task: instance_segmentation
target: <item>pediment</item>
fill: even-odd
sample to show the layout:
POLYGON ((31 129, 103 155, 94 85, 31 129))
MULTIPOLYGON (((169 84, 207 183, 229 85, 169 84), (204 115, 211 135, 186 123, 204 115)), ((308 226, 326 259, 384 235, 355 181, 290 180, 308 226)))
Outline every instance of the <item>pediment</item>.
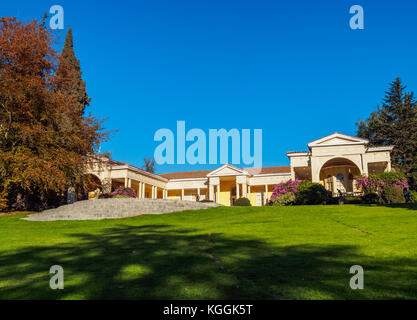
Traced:
POLYGON ((244 170, 228 164, 226 164, 214 170, 208 174, 207 173, 207 177, 226 176, 248 175, 250 174, 248 172, 244 170))
POLYGON ((357 137, 342 134, 338 133, 333 134, 314 141, 308 143, 308 147, 329 146, 345 145, 349 145, 368 144, 368 140, 357 137))

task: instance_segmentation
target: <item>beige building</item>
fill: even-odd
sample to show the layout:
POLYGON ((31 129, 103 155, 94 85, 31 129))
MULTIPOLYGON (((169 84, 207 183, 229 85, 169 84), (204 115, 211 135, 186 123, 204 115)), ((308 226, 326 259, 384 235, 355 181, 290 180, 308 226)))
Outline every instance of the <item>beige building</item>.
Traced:
POLYGON ((228 206, 233 205, 235 199, 242 197, 250 199, 252 205, 261 206, 269 199, 276 184, 290 180, 300 179, 320 183, 335 194, 339 191, 348 194, 353 194, 357 192, 354 182, 355 177, 392 170, 390 156, 393 146, 375 147, 369 147, 367 140, 338 133, 330 135, 307 144, 309 151, 293 152, 287 152, 290 162, 290 166, 254 168, 240 168, 227 164, 221 166, 214 170, 180 172, 161 174, 152 174, 130 165, 106 159, 100 163, 92 163, 89 173, 98 178, 106 193, 122 185, 136 189, 138 198, 165 199, 179 199, 195 201, 207 199, 228 206))

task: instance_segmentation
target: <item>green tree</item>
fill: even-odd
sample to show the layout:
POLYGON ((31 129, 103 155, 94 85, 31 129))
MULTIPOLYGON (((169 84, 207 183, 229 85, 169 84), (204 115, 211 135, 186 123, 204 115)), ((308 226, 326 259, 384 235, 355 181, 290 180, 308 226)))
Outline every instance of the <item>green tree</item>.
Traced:
POLYGON ((365 120, 359 120, 357 124, 357 136, 369 139, 371 145, 393 145, 392 160, 393 167, 407 174, 413 187, 417 188, 417 103, 414 97, 414 93, 405 91, 406 87, 403 85, 400 78, 396 78, 390 85, 389 90, 385 92, 385 97, 381 106, 377 106, 376 110, 372 112, 369 118, 365 120))

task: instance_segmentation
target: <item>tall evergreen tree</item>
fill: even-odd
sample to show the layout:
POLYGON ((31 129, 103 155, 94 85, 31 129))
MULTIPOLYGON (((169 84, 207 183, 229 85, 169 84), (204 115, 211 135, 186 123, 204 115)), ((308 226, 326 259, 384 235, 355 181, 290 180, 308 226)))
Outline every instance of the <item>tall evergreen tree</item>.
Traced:
POLYGON ((417 188, 417 103, 414 97, 414 92, 405 92, 406 86, 402 85, 401 79, 397 78, 390 86, 389 90, 385 92, 385 97, 381 106, 377 107, 376 111, 372 112, 369 118, 365 120, 359 120, 358 125, 357 136, 370 139, 370 144, 375 145, 394 145, 394 149, 392 155, 392 162, 394 167, 406 173, 409 177, 414 187, 417 188))
POLYGON ((84 113, 85 108, 89 105, 90 99, 87 94, 85 82, 82 79, 82 74, 79 60, 76 58, 73 46, 73 36, 71 27, 69 27, 62 52, 59 61, 59 63, 56 74, 56 86, 58 90, 64 94, 74 96, 74 108, 79 111, 81 115, 84 113))

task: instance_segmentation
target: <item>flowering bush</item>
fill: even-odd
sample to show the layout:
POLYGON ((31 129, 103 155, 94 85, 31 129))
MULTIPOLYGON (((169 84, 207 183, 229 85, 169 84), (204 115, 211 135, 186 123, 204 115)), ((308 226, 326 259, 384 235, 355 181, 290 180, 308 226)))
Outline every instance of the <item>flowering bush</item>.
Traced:
POLYGON ((409 185, 407 180, 405 174, 398 172, 385 172, 378 175, 371 175, 368 177, 361 177, 356 179, 356 188, 361 189, 364 193, 364 201, 367 203, 402 203, 404 199, 403 192, 404 189, 408 189, 409 185))
POLYGON ((272 194, 270 198, 271 202, 275 200, 275 198, 279 197, 288 193, 293 194, 297 192, 298 187, 302 181, 303 180, 289 180, 289 181, 277 184, 274 188, 272 194))
POLYGON ((380 193, 384 187, 388 186, 403 190, 409 188, 408 182, 403 173, 397 172, 385 172, 378 175, 371 175, 368 177, 361 177, 356 179, 356 188, 360 190, 360 187, 365 194, 372 193, 380 193))
POLYGON ((136 191, 132 188, 121 186, 113 192, 111 194, 113 197, 122 196, 136 198, 136 191))

